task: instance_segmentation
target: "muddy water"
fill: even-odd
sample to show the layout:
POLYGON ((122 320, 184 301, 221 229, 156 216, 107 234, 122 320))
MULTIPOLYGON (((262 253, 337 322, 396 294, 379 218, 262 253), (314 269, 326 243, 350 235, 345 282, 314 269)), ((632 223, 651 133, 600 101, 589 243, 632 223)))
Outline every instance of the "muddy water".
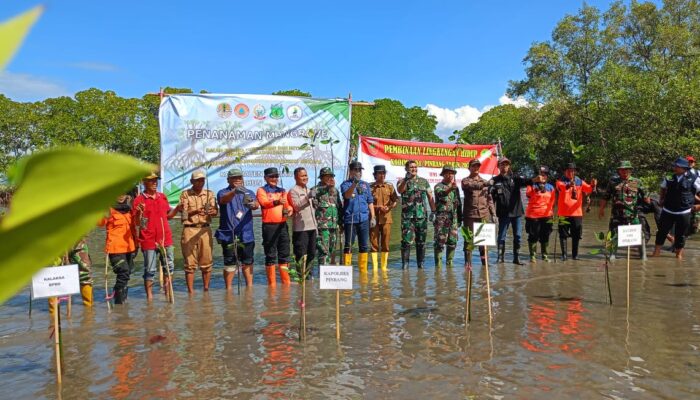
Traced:
MULTIPOLYGON (((299 343, 298 285, 267 290, 263 269, 256 264, 255 286, 240 293, 225 293, 219 268, 210 293, 197 292, 191 299, 186 293, 180 267, 176 284, 176 305, 170 306, 161 295, 151 304, 146 304, 141 286, 141 257, 131 285, 129 304, 108 312, 105 303, 98 303, 91 311, 83 309, 75 295, 72 318, 63 318, 65 380, 60 390, 55 384, 52 343, 47 334, 48 318, 45 301, 35 300, 33 315, 28 319, 28 291, 23 291, 0 308, 0 398, 256 398, 400 398, 405 399, 516 398, 692 398, 700 393, 700 310, 699 241, 691 239, 685 262, 677 263, 667 251, 663 258, 646 261, 632 260, 632 304, 626 305, 626 262, 621 251, 611 270, 613 305, 607 305, 601 258, 585 254, 594 247, 593 232, 605 228, 603 223, 587 217, 581 261, 518 266, 496 263, 491 268, 493 323, 489 326, 483 267, 475 267, 471 324, 465 325, 465 278, 460 250, 453 269, 434 270, 430 248, 426 270, 401 271, 397 248, 400 232, 395 232, 390 271, 386 274, 370 272, 365 281, 355 273, 356 290, 341 292, 342 336, 340 343, 335 340, 334 293, 318 291, 318 279, 307 292, 307 342, 299 343)), ((101 231, 91 235, 95 263, 96 297, 104 297, 101 231)), ((256 260, 263 260, 258 246, 256 260)))

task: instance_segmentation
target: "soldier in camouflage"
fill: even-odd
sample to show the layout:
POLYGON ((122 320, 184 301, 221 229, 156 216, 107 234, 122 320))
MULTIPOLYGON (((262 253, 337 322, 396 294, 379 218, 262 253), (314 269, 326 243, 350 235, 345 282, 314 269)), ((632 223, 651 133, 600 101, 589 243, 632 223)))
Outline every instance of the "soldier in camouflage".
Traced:
POLYGON ((335 261, 334 252, 338 240, 339 228, 342 228, 342 220, 339 216, 339 210, 342 205, 342 201, 340 197, 340 193, 335 186, 334 173, 331 168, 325 167, 320 170, 320 183, 311 189, 310 194, 314 207, 316 220, 318 229, 317 242, 318 260, 320 265, 327 265, 335 261))
POLYGON ((401 247, 402 269, 407 269, 409 261, 411 244, 415 243, 416 247, 416 258, 418 268, 423 268, 425 256, 425 245, 427 233, 427 226, 428 220, 433 220, 435 214, 430 214, 425 205, 427 200, 431 212, 435 212, 435 205, 431 189, 427 180, 417 176, 417 165, 416 161, 410 160, 405 163, 406 174, 405 178, 399 179, 398 186, 398 191, 401 196, 402 210, 401 226, 402 236, 401 247))
MULTIPOLYGON (((617 171, 619 176, 615 178, 611 179, 604 197, 599 202, 599 218, 602 219, 604 215, 607 202, 612 200, 611 211, 611 215, 609 225, 609 230, 615 233, 619 225, 640 224, 639 211, 639 206, 643 203, 649 203, 650 199, 646 196, 645 189, 641 180, 635 177, 631 176, 632 164, 628 161, 622 161, 618 167, 617 171)), ((640 249, 640 254, 641 258, 645 258, 646 254, 644 244, 640 249)))
POLYGON ((85 238, 82 238, 68 253, 68 263, 78 265, 79 273, 80 290, 83 302, 84 305, 90 307, 93 305, 93 282, 91 272, 92 263, 89 254, 88 246, 85 238))
POLYGON ((442 255, 442 251, 446 246, 446 266, 451 269, 453 262, 454 254, 458 238, 458 230, 462 220, 462 205, 459 192, 455 180, 456 171, 452 166, 444 165, 442 171, 443 181, 437 184, 434 189, 435 195, 435 210, 434 233, 435 240, 434 245, 434 255, 436 268, 441 267, 442 255))

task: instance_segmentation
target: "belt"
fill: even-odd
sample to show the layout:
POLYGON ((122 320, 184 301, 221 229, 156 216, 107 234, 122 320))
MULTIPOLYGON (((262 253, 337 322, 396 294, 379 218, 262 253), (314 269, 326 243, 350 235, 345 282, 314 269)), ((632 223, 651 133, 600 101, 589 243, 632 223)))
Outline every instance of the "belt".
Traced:
POLYGON ((208 224, 185 224, 184 227, 187 228, 203 228, 208 227, 211 225, 207 223, 208 224))

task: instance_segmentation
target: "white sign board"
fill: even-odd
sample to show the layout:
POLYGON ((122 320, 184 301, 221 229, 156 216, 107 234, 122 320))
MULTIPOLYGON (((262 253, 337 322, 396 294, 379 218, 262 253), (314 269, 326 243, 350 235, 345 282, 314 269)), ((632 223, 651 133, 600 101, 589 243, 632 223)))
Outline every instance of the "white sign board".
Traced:
POLYGON ((321 265, 320 268, 320 289, 324 290, 327 289, 337 289, 344 290, 353 289, 353 268, 349 266, 321 265))
POLYGON ((60 266, 43 268, 32 277, 32 298, 35 299, 70 295, 80 293, 79 274, 78 264, 60 266))
POLYGON ((497 242, 496 241, 496 224, 488 223, 473 223, 474 241, 474 246, 496 246, 497 242))
POLYGON ((641 223, 636 225, 622 225, 618 226, 618 247, 635 246, 642 245, 642 227, 641 223))

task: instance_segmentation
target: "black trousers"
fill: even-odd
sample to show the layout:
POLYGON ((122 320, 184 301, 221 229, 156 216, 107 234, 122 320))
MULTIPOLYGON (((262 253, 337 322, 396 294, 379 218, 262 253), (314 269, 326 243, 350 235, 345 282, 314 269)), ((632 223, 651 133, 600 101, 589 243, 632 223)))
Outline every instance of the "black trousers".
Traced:
POLYGON ((681 214, 671 214, 665 211, 663 211, 660 218, 660 222, 656 236, 655 244, 659 246, 663 245, 667 235, 673 227, 675 233, 674 248, 676 249, 680 249, 684 248, 687 234, 691 219, 691 213, 681 214))
POLYGON ((316 241, 317 234, 316 230, 310 230, 306 231, 295 231, 292 236, 293 250, 296 261, 299 263, 304 255, 307 255, 306 263, 307 269, 312 266, 312 261, 316 255, 316 250, 317 246, 316 241))
POLYGON ((265 265, 288 264, 290 256, 290 249, 288 228, 286 223, 262 223, 262 230, 263 244, 265 255, 265 265))
POLYGON ((113 271, 116 276, 116 281, 114 286, 114 290, 117 291, 127 287, 132 272, 134 267, 134 259, 136 255, 136 252, 131 253, 109 254, 109 261, 113 271))
POLYGON ((572 238, 572 241, 578 242, 582 236, 582 223, 583 217, 565 217, 566 221, 570 223, 566 225, 559 224, 558 229, 560 239, 566 239, 570 237, 572 238))
POLYGON ((553 229, 553 224, 548 222, 552 218, 548 217, 544 217, 542 218, 526 218, 525 228, 528 235, 527 243, 548 243, 550 235, 553 229))

